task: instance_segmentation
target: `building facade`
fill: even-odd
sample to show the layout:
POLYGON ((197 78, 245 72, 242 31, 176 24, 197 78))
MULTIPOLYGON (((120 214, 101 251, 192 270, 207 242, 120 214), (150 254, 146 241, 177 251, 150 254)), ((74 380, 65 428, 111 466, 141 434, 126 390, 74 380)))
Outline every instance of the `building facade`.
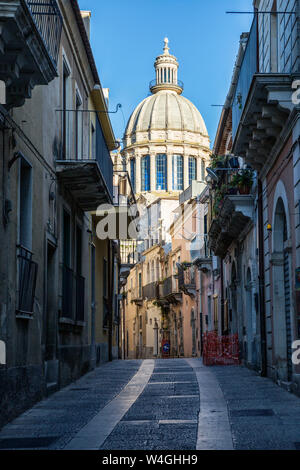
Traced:
POLYGON ((241 42, 231 87, 222 114, 215 142, 213 168, 215 175, 210 182, 212 203, 211 202, 210 247, 219 258, 222 282, 220 286, 221 308, 218 330, 220 334, 238 333, 242 361, 246 364, 291 390, 299 394, 299 366, 293 362, 293 343, 299 339, 299 161, 299 106, 295 94, 299 72, 299 1, 254 1, 254 17, 250 33, 241 35, 241 42))
POLYGON ((90 370, 96 363, 118 355, 118 318, 117 307, 119 252, 112 240, 99 242, 95 238, 92 213, 103 203, 114 204, 112 150, 117 147, 107 111, 106 102, 89 43, 90 12, 80 12, 77 1, 54 0, 46 4, 42 2, 2 2, 0 6, 1 29, 0 78, 5 89, 5 99, 0 108, 1 158, 1 201, 2 215, 0 225, 0 339, 6 350, 5 363, 0 365, 0 426, 20 413, 40 399, 71 382, 90 370), (108 290, 104 293, 99 291, 98 271, 109 279, 108 290), (110 302, 108 319, 105 310, 104 296, 110 302))

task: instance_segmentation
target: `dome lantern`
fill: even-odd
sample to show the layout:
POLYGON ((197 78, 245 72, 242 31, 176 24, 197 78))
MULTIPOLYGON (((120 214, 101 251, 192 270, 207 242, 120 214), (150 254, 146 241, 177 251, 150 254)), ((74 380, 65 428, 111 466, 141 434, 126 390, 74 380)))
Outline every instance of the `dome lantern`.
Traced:
POLYGON ((150 83, 150 91, 154 94, 162 90, 171 90, 175 91, 179 94, 181 94, 183 90, 183 83, 178 80, 178 71, 179 65, 176 57, 169 53, 169 42, 168 38, 164 38, 164 50, 163 54, 157 57, 154 65, 156 73, 156 79, 150 83))

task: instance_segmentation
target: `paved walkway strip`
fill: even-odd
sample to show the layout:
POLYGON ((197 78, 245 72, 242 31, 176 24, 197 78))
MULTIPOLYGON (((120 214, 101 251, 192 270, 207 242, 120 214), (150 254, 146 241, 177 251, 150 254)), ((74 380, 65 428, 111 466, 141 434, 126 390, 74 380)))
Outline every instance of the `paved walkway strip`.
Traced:
POLYGON ((233 450, 233 442, 227 407, 223 394, 218 381, 212 372, 206 367, 204 367, 199 359, 186 359, 190 366, 194 369, 198 382, 200 394, 200 410, 198 418, 198 430, 196 450, 233 450))
POLYGON ((66 446, 64 450, 98 450, 102 445, 113 430, 143 391, 153 373, 155 361, 153 360, 144 360, 139 370, 123 390, 107 405, 85 426, 76 435, 66 446))

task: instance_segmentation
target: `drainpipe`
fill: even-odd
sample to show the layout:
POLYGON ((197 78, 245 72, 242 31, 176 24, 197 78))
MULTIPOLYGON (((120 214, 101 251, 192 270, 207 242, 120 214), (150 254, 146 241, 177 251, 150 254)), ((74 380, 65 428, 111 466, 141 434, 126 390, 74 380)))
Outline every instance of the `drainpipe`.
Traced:
POLYGON ((108 249, 108 282, 109 304, 109 328, 108 349, 108 357, 110 363, 113 359, 112 354, 112 333, 113 327, 112 329, 113 314, 112 309, 113 311, 113 285, 114 267, 114 263, 112 262, 113 254, 113 247, 110 241, 107 243, 109 244, 108 249))
POLYGON ((222 257, 220 260, 221 282, 221 334, 224 335, 224 329, 225 325, 224 316, 224 263, 222 257))
POLYGON ((265 293, 264 289, 265 281, 264 251, 264 235, 263 212, 263 192, 262 183, 260 179, 258 179, 258 228, 259 250, 259 297, 260 319, 261 341, 261 377, 267 377, 267 351, 266 330, 265 317, 266 313, 265 308, 265 293))

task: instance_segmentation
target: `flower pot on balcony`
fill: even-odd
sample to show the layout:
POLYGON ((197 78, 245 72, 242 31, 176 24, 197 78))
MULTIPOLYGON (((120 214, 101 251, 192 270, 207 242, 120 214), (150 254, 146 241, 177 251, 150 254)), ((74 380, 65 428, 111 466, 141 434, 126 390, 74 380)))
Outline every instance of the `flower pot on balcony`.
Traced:
POLYGON ((240 185, 238 188, 240 196, 241 195, 249 195, 251 190, 251 187, 246 185, 240 185))

